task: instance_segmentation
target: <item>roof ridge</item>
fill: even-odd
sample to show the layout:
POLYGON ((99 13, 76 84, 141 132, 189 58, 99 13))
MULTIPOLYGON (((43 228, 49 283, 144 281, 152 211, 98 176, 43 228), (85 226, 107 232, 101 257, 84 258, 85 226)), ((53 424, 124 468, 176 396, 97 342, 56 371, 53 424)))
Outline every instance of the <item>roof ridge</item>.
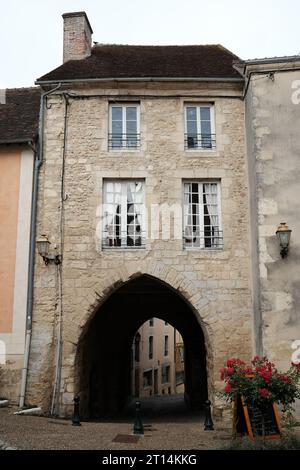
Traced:
POLYGON ((214 43, 200 44, 143 44, 113 43, 102 43, 94 41, 94 45, 93 48, 101 47, 105 46, 132 47, 151 47, 155 48, 162 47, 217 47, 222 48, 227 51, 234 55, 233 53, 223 46, 219 44, 214 43))
POLYGON ((31 86, 29 87, 22 87, 6 88, 1 88, 4 89, 7 91, 17 91, 34 90, 40 90, 40 86, 31 86))

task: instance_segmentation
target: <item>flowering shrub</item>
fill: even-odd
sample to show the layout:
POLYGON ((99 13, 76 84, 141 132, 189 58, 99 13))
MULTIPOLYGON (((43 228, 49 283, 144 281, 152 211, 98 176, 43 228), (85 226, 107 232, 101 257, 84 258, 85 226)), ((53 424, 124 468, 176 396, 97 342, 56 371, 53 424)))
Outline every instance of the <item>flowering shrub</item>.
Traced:
POLYGON ((275 402, 282 404, 285 411, 292 408, 292 404, 296 398, 300 398, 300 391, 299 387, 300 377, 300 363, 296 364, 292 363, 291 366, 285 374, 281 373, 276 369, 275 365, 268 360, 266 356, 261 358, 257 356, 252 361, 250 366, 245 364, 245 362, 236 358, 232 358, 227 361, 227 367, 220 369, 221 379, 225 381, 225 388, 222 395, 228 400, 232 401, 238 395, 242 396, 246 404, 257 406, 261 408, 275 402))

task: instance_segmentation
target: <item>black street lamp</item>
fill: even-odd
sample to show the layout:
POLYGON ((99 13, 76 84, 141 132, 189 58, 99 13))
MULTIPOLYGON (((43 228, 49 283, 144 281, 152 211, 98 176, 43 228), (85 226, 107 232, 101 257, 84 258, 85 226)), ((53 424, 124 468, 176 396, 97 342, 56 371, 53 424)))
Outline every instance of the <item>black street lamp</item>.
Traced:
POLYGON ((282 257, 283 258, 287 256, 290 239, 292 230, 289 229, 288 225, 284 222, 278 226, 276 233, 276 235, 279 241, 281 250, 280 253, 282 257))

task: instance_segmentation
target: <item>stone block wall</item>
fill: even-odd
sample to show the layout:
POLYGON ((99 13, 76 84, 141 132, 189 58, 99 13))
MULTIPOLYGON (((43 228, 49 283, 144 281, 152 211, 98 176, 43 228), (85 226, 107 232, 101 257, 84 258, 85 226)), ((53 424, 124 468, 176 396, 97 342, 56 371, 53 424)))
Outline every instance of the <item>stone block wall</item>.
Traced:
POLYGON ((51 242, 63 256, 62 266, 45 265, 39 256, 36 262, 33 332, 27 400, 49 410, 55 377, 55 354, 58 328, 62 314, 62 364, 59 393, 61 415, 70 412, 76 379, 74 366, 77 345, 82 332, 97 309, 115 288, 139 273, 148 274, 164 281, 183 295, 193 308, 206 337, 209 389, 212 399, 215 389, 222 387, 219 377, 219 370, 229 356, 238 356, 248 360, 252 354, 252 317, 250 275, 248 194, 244 126, 244 105, 239 84, 169 84, 165 83, 123 84, 103 84, 99 87, 71 89, 78 95, 90 95, 80 98, 68 97, 66 131, 64 125, 66 102, 61 92, 47 98, 44 150, 44 164, 41 168, 37 234, 46 234, 51 242), (182 204, 182 184, 185 179, 218 179, 221 185, 222 217, 224 237, 224 250, 185 250, 181 239, 167 240, 148 238, 145 249, 103 250, 97 228, 105 178, 145 178, 147 208, 154 204, 182 204), (137 151, 108 151, 108 101, 120 99, 139 101, 141 118, 141 149, 137 151), (184 106, 185 102, 214 103, 215 112, 217 147, 215 151, 184 151, 184 106))

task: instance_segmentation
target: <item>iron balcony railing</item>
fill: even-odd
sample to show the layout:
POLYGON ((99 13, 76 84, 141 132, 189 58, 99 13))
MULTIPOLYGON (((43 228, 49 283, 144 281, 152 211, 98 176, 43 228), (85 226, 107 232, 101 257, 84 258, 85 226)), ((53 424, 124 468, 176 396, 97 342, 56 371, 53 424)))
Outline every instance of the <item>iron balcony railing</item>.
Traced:
POLYGON ((109 133, 108 136, 108 146, 109 150, 116 149, 136 149, 140 147, 140 134, 123 134, 109 133))
POLYGON ((142 232, 133 234, 121 233, 120 234, 116 233, 112 235, 104 231, 102 243, 102 248, 107 249, 129 249, 136 248, 140 249, 145 248, 146 244, 146 233, 142 232))
POLYGON ((223 249, 223 232, 217 228, 213 227, 208 227, 204 231, 200 231, 196 230, 197 231, 190 230, 188 226, 183 233, 183 240, 184 248, 196 248, 206 250, 212 249, 213 250, 217 249, 218 250, 223 249))
POLYGON ((186 133, 185 136, 185 149, 215 149, 216 147, 216 135, 214 134, 196 134, 186 133))

